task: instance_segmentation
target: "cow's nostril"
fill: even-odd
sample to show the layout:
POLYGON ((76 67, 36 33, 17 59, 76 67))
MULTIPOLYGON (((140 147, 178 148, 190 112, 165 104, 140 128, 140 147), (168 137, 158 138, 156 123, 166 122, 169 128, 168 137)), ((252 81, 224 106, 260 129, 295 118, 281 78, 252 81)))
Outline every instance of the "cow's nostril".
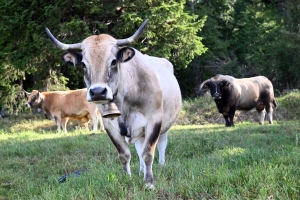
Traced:
POLYGON ((107 89, 105 87, 101 93, 102 94, 106 94, 107 93, 107 89))
POLYGON ((93 97, 94 97, 95 94, 94 93, 91 89, 90 92, 90 96, 93 97))

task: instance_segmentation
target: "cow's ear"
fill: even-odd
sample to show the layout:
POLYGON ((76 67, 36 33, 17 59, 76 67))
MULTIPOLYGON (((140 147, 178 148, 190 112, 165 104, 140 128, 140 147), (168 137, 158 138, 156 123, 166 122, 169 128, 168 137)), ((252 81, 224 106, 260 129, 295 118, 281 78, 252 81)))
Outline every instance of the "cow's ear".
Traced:
POLYGON ((121 48, 118 52, 117 55, 117 60, 120 62, 126 62, 133 58, 135 54, 135 52, 133 48, 127 47, 123 47, 125 48, 121 48))
POLYGON ((82 59, 82 55, 80 53, 76 52, 68 51, 70 52, 67 52, 62 55, 62 59, 65 63, 70 64, 75 66, 79 64, 80 63, 82 59))

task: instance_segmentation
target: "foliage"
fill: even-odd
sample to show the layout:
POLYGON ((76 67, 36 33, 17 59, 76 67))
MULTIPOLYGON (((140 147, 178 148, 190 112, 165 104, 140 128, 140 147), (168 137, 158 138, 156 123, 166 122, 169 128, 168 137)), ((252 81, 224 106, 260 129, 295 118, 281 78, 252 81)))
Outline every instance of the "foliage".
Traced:
POLYGON ((121 17, 125 23, 127 23, 128 28, 120 25, 115 27, 116 32, 122 32, 126 35, 131 35, 135 27, 129 26, 134 22, 139 22, 136 24, 141 24, 144 18, 149 18, 149 25, 145 34, 146 37, 141 45, 137 45, 139 50, 140 49, 147 54, 166 58, 172 61, 176 69, 186 68, 187 65, 191 62, 195 55, 200 55, 205 52, 206 49, 201 42, 202 38, 196 35, 204 25, 205 15, 202 19, 198 19, 198 16, 194 15, 189 15, 189 11, 186 10, 184 5, 185 1, 154 1, 151 0, 147 1, 125 1, 126 8, 124 8, 125 12, 121 17))
POLYGON ((183 97, 194 97, 198 95, 198 87, 201 82, 217 74, 228 74, 239 78, 260 75, 268 77, 272 82, 277 93, 281 93, 282 89, 297 89, 300 85, 300 76, 299 72, 300 60, 300 9, 298 1, 259 0, 247 1, 228 0, 224 1, 217 0, 213 1, 204 0, 198 1, 173 0, 169 1, 138 0, 134 1, 124 0, 68 1, 28 1, 20 0, 14 1, 4 0, 0 6, 0 106, 5 107, 18 107, 13 99, 17 99, 18 90, 23 88, 27 90, 36 89, 46 89, 51 78, 52 85, 58 83, 55 89, 73 89, 85 87, 82 77, 82 71, 65 65, 60 59, 62 52, 54 47, 45 33, 44 27, 48 27, 56 37, 66 43, 72 43, 79 42, 90 35, 104 33, 110 34, 116 38, 125 38, 130 36, 140 25, 145 18, 151 19, 139 41, 132 46, 140 50, 144 53, 167 58, 174 64, 175 72, 181 88, 183 97), (56 78, 52 77, 51 72, 55 73, 56 78))
POLYGON ((193 68, 190 74, 199 74, 188 83, 191 85, 199 84, 203 81, 217 74, 228 74, 239 78, 263 75, 269 78, 273 83, 277 91, 281 91, 285 89, 299 88, 300 78, 298 73, 300 62, 300 51, 299 6, 297 1, 279 1, 275 0, 267 1, 260 0, 248 1, 204 1, 195 4, 195 12, 200 17, 207 16, 207 21, 200 34, 203 38, 203 44, 209 49, 205 54, 196 57, 191 64, 193 68))
POLYGON ((66 66, 60 59, 61 51, 55 48, 45 33, 45 27, 49 28, 56 37, 66 43, 76 43, 93 34, 107 33, 117 38, 130 37, 145 18, 150 19, 149 25, 142 38, 143 42, 133 46, 142 49, 143 53, 169 58, 178 69, 186 67, 196 55, 202 54, 205 50, 200 38, 197 34, 204 24, 205 18, 199 19, 195 16, 191 16, 185 8, 183 0, 173 1, 119 1, 115 0, 109 1, 105 0, 87 1, 78 0, 74 1, 25 1, 21 0, 15 1, 4 0, 0 7, 0 73, 4 78, 0 79, 0 105, 11 108, 7 98, 16 98, 21 89, 59 90, 74 89, 86 87, 83 83, 82 72, 66 66), (13 97, 8 96, 13 91, 13 97))

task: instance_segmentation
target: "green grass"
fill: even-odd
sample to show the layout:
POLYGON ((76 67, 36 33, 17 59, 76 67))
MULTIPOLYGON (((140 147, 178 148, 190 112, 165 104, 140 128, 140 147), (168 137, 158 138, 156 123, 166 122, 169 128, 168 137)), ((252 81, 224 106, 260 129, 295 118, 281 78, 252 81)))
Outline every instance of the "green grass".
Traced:
POLYGON ((0 200, 15 199, 50 199, 178 199, 267 199, 272 197, 276 199, 300 199, 300 174, 299 170, 300 150, 298 140, 300 136, 299 105, 300 93, 293 93, 277 98, 279 106, 276 112, 276 118, 273 125, 266 124, 262 126, 245 114, 244 120, 238 120, 235 127, 226 128, 213 109, 214 105, 208 97, 184 100, 182 114, 176 126, 171 129, 166 155, 166 166, 158 166, 158 158, 156 154, 153 170, 155 181, 155 190, 144 190, 143 176, 138 176, 139 162, 134 146, 130 146, 132 154, 131 168, 133 176, 126 175, 123 171, 115 148, 105 132, 94 133, 76 129, 76 123, 68 127, 69 133, 56 134, 56 127, 55 123, 34 115, 21 115, 0 120, 0 200), (69 176, 66 182, 59 184, 58 179, 62 176, 78 170, 85 170, 81 176, 69 176))
MULTIPOLYGON (((225 128, 223 124, 219 125, 197 125, 173 126, 169 136, 169 142, 166 154, 166 167, 158 166, 157 155, 153 168, 156 189, 152 191, 145 190, 142 176, 138 176, 139 163, 135 150, 131 145, 133 159, 131 163, 132 177, 127 176, 122 170, 115 148, 105 132, 94 134, 88 132, 71 129, 69 133, 58 134, 54 131, 40 131, 47 121, 36 118, 35 122, 30 120, 20 121, 15 127, 27 126, 31 123, 35 124, 32 128, 36 130, 11 131, 0 128, 0 158, 1 162, 0 177, 0 199, 265 199, 272 195, 276 199, 299 199, 300 185, 299 161, 300 151, 297 139, 300 135, 300 121, 281 122, 270 125, 261 126, 256 123, 239 123, 233 128, 225 128), (70 176, 65 183, 58 184, 58 179, 63 175, 77 170, 86 170, 81 176, 70 176)), ((7 127, 4 123, 1 127, 7 127)))

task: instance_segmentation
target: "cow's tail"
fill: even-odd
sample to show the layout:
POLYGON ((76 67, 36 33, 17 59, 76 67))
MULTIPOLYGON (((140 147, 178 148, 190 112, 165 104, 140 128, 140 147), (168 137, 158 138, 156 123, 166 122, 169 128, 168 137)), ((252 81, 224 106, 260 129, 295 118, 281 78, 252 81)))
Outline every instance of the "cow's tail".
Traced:
POLYGON ((276 100, 274 98, 273 101, 274 108, 278 108, 276 107, 278 106, 276 100))

